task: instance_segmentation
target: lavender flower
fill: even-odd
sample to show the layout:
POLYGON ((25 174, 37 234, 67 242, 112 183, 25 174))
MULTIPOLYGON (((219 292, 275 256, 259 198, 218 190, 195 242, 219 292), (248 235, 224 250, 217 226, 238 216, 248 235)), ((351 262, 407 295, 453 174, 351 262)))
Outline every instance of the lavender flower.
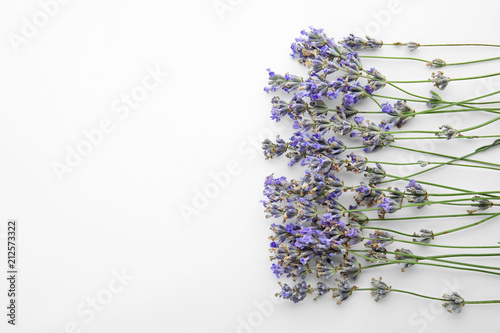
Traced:
POLYGON ((429 61, 426 65, 430 67, 442 67, 446 66, 446 62, 444 60, 437 58, 436 58, 430 62, 429 61))
POLYGON ((453 312, 460 313, 465 304, 465 302, 463 298, 456 292, 452 292, 452 294, 451 295, 444 293, 443 298, 447 300, 443 305, 443 306, 448 309, 446 310, 451 313, 453 312))
POLYGON ((351 287, 348 281, 346 280, 342 281, 337 279, 336 281, 335 279, 336 287, 337 288, 332 288, 333 294, 333 298, 339 297, 337 303, 339 305, 344 301, 348 299, 352 294, 356 287, 351 287))
POLYGON ((376 184, 380 182, 384 179, 386 175, 386 171, 383 168, 379 163, 375 163, 375 167, 366 167, 365 172, 366 170, 366 174, 364 176, 370 178, 369 183, 372 184, 376 184))
POLYGON ((420 47, 420 44, 415 42, 411 42, 413 41, 409 42, 408 42, 402 45, 406 45, 410 50, 410 51, 414 51, 415 50, 419 47, 420 47))
POLYGON ((387 260, 387 256, 385 252, 376 251, 372 250, 368 250, 370 251, 365 255, 369 258, 372 258, 370 259, 366 259, 366 261, 373 262, 386 262, 387 260))
POLYGON ((349 36, 344 38, 341 42, 342 43, 346 45, 353 50, 373 48, 378 48, 382 47, 383 43, 383 42, 372 38, 366 35, 366 39, 350 34, 349 36))
POLYGON ((472 200, 475 203, 471 205, 478 208, 475 210, 468 210, 466 211, 470 214, 472 214, 477 211, 481 211, 486 210, 490 208, 494 205, 491 201, 486 199, 479 196, 474 196, 472 200))
POLYGON ((385 251, 387 246, 393 243, 393 237, 388 233, 383 231, 377 230, 374 233, 369 235, 370 239, 365 242, 364 246, 373 249, 371 250, 378 251, 385 251))
MULTIPOLYGON (((363 212, 357 211, 359 212, 349 212, 348 214, 349 222, 358 226, 362 226, 366 225, 369 221, 369 218, 363 212)), ((358 207, 354 206, 350 206, 349 209, 352 210, 356 209, 358 207)))
POLYGON ((446 77, 443 72, 439 71, 436 73, 432 73, 432 78, 431 80, 434 84, 439 90, 444 90, 450 81, 450 79, 447 75, 446 77))
POLYGON ((316 264, 316 269, 318 278, 320 277, 324 277, 328 279, 334 276, 338 271, 338 267, 334 266, 331 262, 330 260, 318 260, 316 264))
POLYGON ((420 238, 418 239, 413 239, 414 242, 426 243, 430 243, 431 240, 434 239, 434 235, 432 230, 425 229, 421 229, 419 233, 414 232, 413 236, 420 238))
POLYGON ((270 140, 266 138, 262 143, 262 148, 266 159, 271 159, 277 156, 280 156, 287 151, 287 145, 285 141, 278 136, 277 135, 276 143, 274 143, 270 140))
POLYGON ((354 280, 358 277, 361 272, 361 266, 355 257, 351 256, 350 258, 345 258, 343 262, 340 265, 340 273, 345 279, 349 279, 354 280))
POLYGON ((413 263, 417 261, 417 258, 413 257, 413 253, 410 250, 402 248, 400 249, 396 249, 395 252, 399 253, 395 255, 395 259, 398 260, 402 261, 406 261, 406 262, 401 270, 403 272, 404 272, 406 268, 413 266, 415 264, 413 263))
POLYGON ((357 174, 364 172, 366 169, 368 161, 365 157, 357 155, 352 152, 350 154, 346 156, 346 170, 349 171, 353 172, 357 174))
POLYGON ((452 127, 448 125, 443 125, 439 127, 439 129, 442 130, 435 135, 440 137, 443 136, 448 140, 455 138, 458 134, 459 135, 461 134, 457 130, 452 127))
POLYGON ((382 282, 381 276, 378 280, 374 278, 371 280, 372 287, 376 289, 371 291, 371 295, 373 296, 375 301, 377 302, 381 299, 387 296, 391 291, 391 287, 390 287, 384 282, 382 282))
MULTIPOLYGON (((426 202, 428 201, 428 197, 427 192, 419 183, 412 179, 410 179, 409 183, 405 188, 407 192, 406 197, 407 201, 411 203, 417 203, 417 204, 426 202)), ((417 206, 418 208, 422 208, 423 206, 422 204, 421 206, 417 206)))
POLYGON ((316 287, 315 290, 317 292, 317 296, 313 299, 316 301, 319 297, 324 295, 328 293, 330 290, 330 289, 327 285, 322 282, 318 282, 316 287))
POLYGON ((392 118, 387 122, 390 124, 395 124, 399 129, 402 125, 406 123, 406 121, 414 117, 415 115, 415 110, 407 105, 407 102, 403 100, 398 100, 394 105, 394 106, 387 102, 382 104, 382 112, 392 116, 392 118))
POLYGON ((287 284, 286 283, 282 284, 279 281, 278 283, 282 289, 280 293, 275 294, 276 297, 279 297, 285 299, 289 299, 292 297, 293 293, 293 289, 287 284))
POLYGON ((386 213, 392 214, 393 213, 400 209, 401 209, 401 205, 399 203, 394 200, 387 197, 383 197, 381 201, 382 202, 377 203, 380 208, 381 209, 377 212, 380 218, 384 218, 386 213))

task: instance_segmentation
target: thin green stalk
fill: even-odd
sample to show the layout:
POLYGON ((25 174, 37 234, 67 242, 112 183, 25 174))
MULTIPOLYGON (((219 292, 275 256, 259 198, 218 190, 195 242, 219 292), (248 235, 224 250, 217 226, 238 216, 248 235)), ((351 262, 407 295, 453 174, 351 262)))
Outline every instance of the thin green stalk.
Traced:
MULTIPOLYGON (((478 165, 473 165, 456 163, 436 162, 427 162, 427 164, 432 165, 439 165, 446 164, 455 166, 468 167, 479 168, 495 170, 500 171, 500 168, 495 168, 486 166, 478 165)), ((409 162, 405 163, 391 162, 370 161, 369 161, 368 162, 372 163, 376 163, 384 165, 420 165, 423 163, 419 162, 409 162)))
POLYGON ((483 127, 496 121, 500 119, 500 117, 497 117, 490 120, 478 125, 470 127, 460 130, 458 131, 460 132, 464 132, 476 129, 482 127, 483 127))
POLYGON ((459 157, 443 154, 420 150, 412 148, 392 145, 388 146, 390 147, 421 153, 452 159, 453 160, 445 163, 447 164, 457 160, 461 160, 475 163, 493 166, 500 167, 500 164, 497 164, 489 162, 471 159, 466 158, 481 152, 475 151, 469 154, 459 157))
POLYGON ((449 248, 470 249, 481 249, 496 248, 500 248, 500 246, 461 246, 443 245, 433 244, 418 242, 409 241, 398 239, 390 239, 370 238, 364 238, 364 239, 385 240, 391 240, 395 242, 405 243, 410 244, 425 246, 434 247, 445 248, 449 248))
POLYGON ((418 58, 410 57, 400 57, 382 56, 378 56, 362 55, 358 56, 361 58, 365 58, 382 59, 387 59, 406 60, 412 60, 417 61, 424 62, 428 63, 430 61, 428 60, 418 58))
MULTIPOLYGON (((500 45, 495 44, 475 43, 445 43, 443 44, 419 44, 419 47, 435 47, 462 46, 476 46, 495 47, 500 47, 500 45)), ((384 45, 400 46, 404 46, 407 44, 403 43, 397 42, 396 43, 392 43, 388 44, 384 43, 384 45)))
MULTIPOLYGON (((500 272, 494 272, 486 270, 480 269, 470 268, 464 267, 460 267, 431 263, 416 261, 412 261, 411 263, 413 264, 438 267, 460 270, 470 271, 496 275, 500 275, 500 272)), ((371 258, 360 254, 358 253, 350 252, 357 256, 361 257, 369 261, 377 261, 378 259, 371 258)), ((396 263, 408 263, 408 261, 406 260, 399 260, 387 259, 386 258, 387 262, 396 263)))
POLYGON ((389 221, 412 220, 427 219, 453 218, 458 217, 484 216, 488 215, 487 216, 493 215, 496 213, 475 213, 473 214, 466 213, 462 214, 458 214, 438 215, 434 215, 420 216, 422 215, 406 217, 386 218, 373 218, 375 219, 370 218, 369 220, 370 222, 389 221))
MULTIPOLYGON (((409 57, 402 57, 380 56, 371 56, 361 55, 358 57, 363 58, 385 59, 404 60, 409 60, 428 63, 428 64, 432 62, 431 60, 427 60, 419 58, 409 57)), ((491 58, 487 58, 483 59, 451 63, 446 63, 445 66, 449 66, 460 65, 476 63, 490 61, 500 59, 500 57, 495 57, 491 58)))
POLYGON ((487 58, 483 59, 475 60, 460 62, 451 63, 447 63, 446 66, 450 66, 459 65, 469 64, 483 62, 496 60, 500 59, 500 57, 494 57, 492 58, 487 58))
MULTIPOLYGON (((459 193, 428 193, 425 195, 430 196, 453 196, 472 195, 480 195, 493 194, 500 193, 500 191, 475 191, 477 192, 459 193)), ((391 189, 379 188, 372 188, 373 190, 400 194, 407 195, 411 195, 411 193, 391 189)), ((351 187, 346 186, 345 189, 349 189, 354 188, 357 186, 351 187)), ((500 200, 500 196, 496 196, 498 200, 499 198, 500 200)))
MULTIPOLYGON (((418 182, 422 184, 452 190, 468 193, 470 194, 472 191, 455 187, 440 184, 419 180, 418 182)), ((394 179, 389 181, 379 182, 378 184, 384 183, 391 182, 394 180, 403 180, 408 181, 411 179, 408 177, 402 177, 394 175, 388 174, 386 172, 386 177, 390 177, 394 179)), ((492 195, 487 195, 490 196, 492 195)))
MULTIPOLYGON (((448 139, 445 137, 435 136, 433 137, 394 137, 395 140, 411 140, 430 139, 434 140, 439 139, 448 139)), ((453 138, 456 139, 471 139, 490 138, 496 138, 500 137, 500 135, 494 135, 474 136, 466 136, 460 135, 453 138)))
MULTIPOLYGON (((397 289, 390 288, 392 289, 389 289, 393 292, 402 293, 411 295, 427 299, 435 300, 440 301, 447 301, 446 299, 433 297, 420 294, 413 292, 397 289)), ((377 288, 355 288, 354 291, 369 291, 378 290, 377 288)))
POLYGON ((496 217, 500 215, 500 213, 497 213, 489 217, 483 219, 477 222, 473 223, 463 226, 447 230, 441 232, 435 233, 432 235, 435 237, 443 235, 448 234, 473 227, 479 225, 496 217))
MULTIPOLYGON (((427 260, 452 264, 477 268, 483 269, 500 270, 500 267, 493 266, 479 265, 468 263, 461 262, 442 259, 445 256, 433 256, 431 257, 408 254, 400 252, 385 251, 384 254, 402 255, 407 258, 413 258, 419 260, 427 260)), ((373 268, 379 267, 374 265, 367 266, 362 266, 362 269, 373 268)), ((359 251, 353 250, 348 251, 357 253, 359 251)), ((410 261, 409 263, 414 263, 410 261)))
MULTIPOLYGON (((418 203, 403 205, 400 206, 400 209, 410 207, 416 207, 429 205, 436 204, 441 204, 452 203, 468 201, 475 201, 471 198, 464 198, 462 199, 455 199, 436 201, 429 201, 418 203)), ((381 209, 377 207, 375 208, 366 208, 356 209, 344 210, 345 213, 353 212, 368 211, 372 211, 379 210, 381 209)), ((479 205, 479 204, 472 202, 470 203, 463 204, 461 205, 470 206, 475 206, 479 205)), ((488 197, 489 200, 500 200, 500 197, 488 197)))
POLYGON ((363 226, 362 229, 373 230, 380 230, 390 232, 392 233, 401 235, 407 237, 416 237, 413 235, 401 232, 391 229, 376 227, 371 227, 363 226))

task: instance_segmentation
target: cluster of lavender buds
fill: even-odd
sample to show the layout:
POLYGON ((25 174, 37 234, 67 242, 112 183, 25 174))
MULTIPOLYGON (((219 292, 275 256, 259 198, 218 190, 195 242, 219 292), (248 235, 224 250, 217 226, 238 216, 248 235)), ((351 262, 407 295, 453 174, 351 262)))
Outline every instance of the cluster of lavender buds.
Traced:
MULTIPOLYGON (((396 161, 380 161, 370 158, 382 149, 407 150, 422 153, 427 152, 399 146, 398 141, 413 139, 439 139, 482 138, 465 133, 493 122, 497 119, 461 130, 445 125, 431 131, 417 130, 400 131, 412 118, 426 114, 453 112, 455 107, 463 107, 468 112, 483 110, 473 102, 479 98, 456 102, 445 101, 433 90, 429 98, 408 93, 422 100, 379 95, 379 91, 390 85, 404 92, 397 84, 429 82, 442 91, 453 81, 479 78, 450 78, 439 70, 426 80, 394 81, 385 77, 379 69, 363 67, 363 50, 385 48, 392 45, 408 47, 410 51, 431 45, 413 42, 385 44, 373 38, 349 35, 338 42, 327 36, 323 30, 312 28, 302 31, 291 47, 292 57, 308 69, 306 76, 276 73, 268 68, 268 84, 263 90, 272 94, 271 120, 288 122, 294 133, 290 138, 265 139, 261 144, 265 159, 286 158, 289 166, 300 169, 299 177, 293 179, 272 174, 265 178, 262 204, 267 218, 277 220, 271 224, 270 248, 271 271, 279 279, 293 279, 294 285, 280 282, 281 290, 276 296, 298 303, 303 301, 308 295, 315 294, 314 301, 329 293, 339 304, 346 300, 356 291, 369 291, 377 303, 393 291, 442 301, 448 311, 459 313, 465 302, 457 292, 437 298, 389 287, 381 278, 372 279, 370 287, 362 288, 352 285, 367 270, 378 269, 390 265, 401 265, 401 271, 414 270, 422 264, 442 269, 466 270, 484 274, 500 275, 498 267, 479 265, 446 259, 446 255, 422 256, 418 254, 418 246, 460 249, 479 248, 500 248, 500 246, 474 246, 433 244, 436 238, 476 226, 500 216, 500 212, 489 212, 495 209, 500 191, 471 191, 419 179, 422 174, 434 169, 456 165, 469 168, 477 166, 461 163, 462 160, 500 171, 500 165, 471 159, 472 155, 480 153, 500 144, 500 139, 463 157, 434 154, 449 161, 417 161, 424 170, 404 177, 392 175, 385 170, 384 165, 407 165, 396 161), (435 231, 427 227, 420 227, 412 235, 397 229, 376 227, 378 222, 415 220, 423 222, 446 217, 481 218, 472 223, 447 230, 435 231), (461 211, 461 214, 434 215, 421 215, 422 208, 435 205, 461 211), (378 122, 367 118, 362 113, 377 113, 387 118, 378 122), (428 109, 420 112, 408 102, 422 102, 428 109), (400 134, 435 134, 430 137, 407 137, 400 134), (413 249, 395 248, 399 242, 407 244, 413 249), (448 191, 444 193, 436 193, 428 186, 448 191), (318 279, 315 288, 307 283, 311 279, 318 279), (343 142, 359 141, 361 145, 351 146, 343 142), (401 188, 387 184, 394 182, 404 183, 401 188), (366 104, 377 109, 366 111, 366 104), (367 156, 356 153, 360 148, 367 156), (471 206, 470 210, 462 210, 463 206, 471 206)), ((458 65, 437 58, 426 62, 429 67, 441 67, 458 65)), ((478 253, 471 256, 494 256, 500 253, 478 253)), ((496 303, 500 301, 471 301, 470 304, 496 303)), ((401 60, 406 57, 376 57, 401 60)))

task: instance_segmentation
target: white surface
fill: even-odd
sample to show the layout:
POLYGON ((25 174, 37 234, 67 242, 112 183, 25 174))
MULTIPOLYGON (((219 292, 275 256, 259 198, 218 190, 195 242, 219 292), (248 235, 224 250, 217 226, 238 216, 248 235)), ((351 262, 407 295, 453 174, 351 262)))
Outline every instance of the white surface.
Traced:
MULTIPOLYGON (((494 328, 498 306, 467 306, 461 315, 448 315, 439 304, 394 293, 376 305, 367 293, 355 295, 340 307, 329 299, 295 305, 288 302, 269 305, 278 287, 267 262, 269 229, 260 204, 263 178, 270 173, 293 175, 299 172, 285 168, 286 160, 265 161, 258 147, 262 138, 291 130, 270 126, 270 97, 261 91, 267 80, 266 68, 305 75, 307 71, 288 58, 290 42, 307 26, 322 27, 337 40, 351 32, 369 34, 387 42, 412 40, 424 43, 455 42, 498 43, 497 12, 491 2, 479 1, 464 6, 452 1, 357 1, 352 3, 327 1, 128 1, 69 1, 16 51, 7 36, 21 33, 24 16, 30 20, 42 10, 37 0, 0 2, 0 29, 2 57, 0 64, 0 153, 3 158, 0 167, 0 223, 4 234, 7 218, 18 218, 20 226, 19 326, 9 327, 2 309, 1 332, 275 332, 340 331, 347 329, 398 332, 468 332, 477 327, 494 328), (60 183, 52 166, 55 161, 64 163, 68 147, 74 149, 86 139, 82 131, 98 128, 105 118, 112 129, 60 183), (187 220, 179 213, 182 205, 192 206, 198 192, 214 181, 209 173, 236 167, 235 173, 196 215, 187 220), (154 69, 167 73, 136 108, 128 110, 120 100, 123 94, 131 94, 154 69), (112 295, 112 299, 98 311, 91 310, 86 302, 112 295), (132 278, 118 291, 115 275, 124 269, 132 278)), ((381 275, 392 286, 438 296, 453 284, 466 299, 500 298, 497 278, 415 266, 403 274, 397 266, 363 275, 357 285, 366 287, 371 277, 381 275)), ((427 174, 426 179, 468 188, 499 190, 498 176, 491 173, 449 168, 427 174)), ((466 50, 448 49, 419 50, 411 55, 455 61, 499 55, 497 50, 478 48, 466 50)), ((498 221, 439 241, 445 243, 492 244, 498 240, 498 221)), ((431 70, 420 64, 381 62, 373 63, 391 79, 428 78, 431 70)), ((411 126, 432 129, 447 122, 462 128, 490 117, 417 118, 411 126)), ((442 97, 454 100, 489 91, 478 80, 475 84, 451 84, 442 97)), ((478 142, 439 142, 422 148, 459 155, 473 150, 478 142)), ((444 69, 448 75, 464 76, 498 71, 498 61, 486 65, 444 69)), ((415 160, 418 156, 387 150, 376 158, 415 160)), ((5 278, 0 279, 0 304, 7 304, 5 278)), ((1 238, 1 268, 4 275, 5 241, 1 238)), ((414 232, 421 225, 409 222, 403 229, 414 232)), ((435 226, 436 230, 462 222, 451 221, 435 226)), ((481 158, 499 161, 497 154, 484 154, 481 158)), ((487 130, 493 135, 499 125, 490 125, 487 130)), ((419 93, 427 93, 429 86, 418 86, 419 93)), ((483 261, 498 265, 498 260, 483 261)), ((402 48, 399 55, 410 54, 402 48)))

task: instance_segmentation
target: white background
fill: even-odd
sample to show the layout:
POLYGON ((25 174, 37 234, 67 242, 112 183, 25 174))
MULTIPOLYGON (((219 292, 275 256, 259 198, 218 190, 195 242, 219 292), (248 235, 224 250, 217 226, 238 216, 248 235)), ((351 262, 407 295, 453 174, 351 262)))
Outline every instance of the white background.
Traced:
MULTIPOLYGON (((257 1, 234 0, 206 1, 66 1, 46 21, 39 1, 1 1, 0 6, 0 157, 1 266, 5 273, 6 252, 5 236, 7 219, 16 218, 20 222, 18 325, 14 328, 6 324, 7 284, 1 272, 0 297, 1 332, 284 332, 362 330, 397 332, 468 332, 478 326, 492 329, 500 306, 466 306, 462 315, 450 315, 437 303, 394 293, 376 305, 367 293, 358 293, 340 307, 329 297, 314 303, 309 299, 298 305, 276 301, 271 295, 279 290, 268 260, 268 224, 260 204, 263 178, 271 173, 299 176, 300 169, 289 170, 284 159, 265 161, 258 147, 262 138, 291 133, 287 120, 278 128, 269 121, 270 97, 261 90, 267 82, 266 68, 305 75, 307 71, 289 58, 289 46, 301 30, 311 25, 322 28, 337 40, 352 32, 391 41, 498 43, 498 11, 487 1, 459 4, 455 1, 257 1), (69 149, 75 149, 86 140, 83 132, 97 129, 105 118, 113 128, 59 181, 53 163, 65 163, 69 149), (127 115, 121 98, 141 85, 150 70, 168 73, 127 115), (12 42, 14 34, 19 36, 34 16, 43 21, 20 45, 12 42), (224 172, 229 167, 236 171, 215 188, 212 174, 224 172), (210 187, 217 192, 204 202, 197 193, 210 187), (121 285, 114 278, 120 271, 132 278, 121 285), (94 311, 87 303, 97 298, 104 302, 94 311), (187 207, 197 214, 180 214, 187 207)), ((407 289, 439 297, 444 290, 457 289, 467 299, 500 299, 497 278, 490 276, 416 266, 404 273, 391 266, 362 275, 357 285, 368 286, 371 277, 382 276, 393 288, 407 289)), ((425 179, 465 188, 498 190, 499 178, 490 172, 448 167, 426 174, 425 179)), ((418 49, 412 56, 456 61, 498 56, 498 50, 482 48, 418 49)), ((367 62, 366 67, 376 66, 391 79, 428 79, 432 70, 417 62, 367 62)), ((498 227, 495 222, 441 239, 435 243, 479 245, 499 242, 498 227)), ((484 114, 416 119, 407 128, 432 130, 447 122, 460 129, 493 117, 484 114)), ((500 89, 496 80, 491 81, 451 83, 442 98, 460 100, 500 89)), ((428 140, 415 147, 463 156, 482 143, 428 140)), ((458 77, 498 71, 499 61, 462 68, 444 68, 447 75, 458 77)), ((414 161, 424 156, 389 150, 376 155, 379 160, 414 161)), ((463 224, 465 219, 425 225, 437 231, 463 224)), ((408 50, 387 47, 376 54, 409 55, 408 50)), ((401 230, 417 231, 424 223, 397 224, 401 230)), ((425 95, 431 86, 417 85, 411 88, 425 95)), ((495 134, 498 125, 492 124, 480 133, 495 134)), ((499 161, 496 154, 483 154, 480 158, 499 161)), ((436 253, 431 249, 417 249, 418 253, 436 253)), ((410 171, 392 170, 404 176, 410 171)), ((427 213, 440 212, 426 207, 427 213)), ((482 261, 493 265, 499 260, 482 261)))

